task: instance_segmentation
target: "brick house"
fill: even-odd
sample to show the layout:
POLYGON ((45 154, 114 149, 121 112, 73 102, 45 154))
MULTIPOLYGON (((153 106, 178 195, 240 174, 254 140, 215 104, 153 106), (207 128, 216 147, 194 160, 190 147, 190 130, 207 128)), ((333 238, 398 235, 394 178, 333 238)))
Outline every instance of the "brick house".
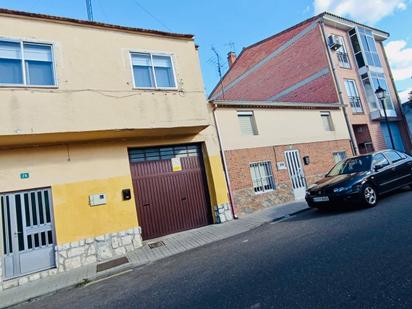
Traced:
POLYGON ((214 106, 224 157, 230 180, 232 196, 240 214, 262 207, 301 197, 304 188, 326 172, 334 162, 346 156, 390 147, 388 130, 383 119, 383 111, 373 91, 380 85, 388 94, 385 102, 396 149, 408 151, 412 148, 389 66, 382 43, 390 34, 328 13, 323 13, 245 48, 238 57, 233 53, 228 53, 229 69, 208 98, 214 106))

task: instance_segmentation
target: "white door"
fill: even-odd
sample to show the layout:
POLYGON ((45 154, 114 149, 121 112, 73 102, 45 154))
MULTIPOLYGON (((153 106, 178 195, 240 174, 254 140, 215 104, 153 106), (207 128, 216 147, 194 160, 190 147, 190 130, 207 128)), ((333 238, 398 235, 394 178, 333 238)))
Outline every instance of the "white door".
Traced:
POLYGON ((3 226, 3 232, 4 244, 3 253, 4 269, 3 274, 5 278, 10 278, 54 267, 55 263, 53 225, 51 197, 51 189, 42 189, 23 191, 10 193, 0 194, 0 208, 3 226))
POLYGON ((296 200, 300 200, 305 198, 306 190, 306 182, 302 165, 299 152, 298 150, 291 150, 285 152, 285 156, 289 174, 292 184, 293 192, 296 200))

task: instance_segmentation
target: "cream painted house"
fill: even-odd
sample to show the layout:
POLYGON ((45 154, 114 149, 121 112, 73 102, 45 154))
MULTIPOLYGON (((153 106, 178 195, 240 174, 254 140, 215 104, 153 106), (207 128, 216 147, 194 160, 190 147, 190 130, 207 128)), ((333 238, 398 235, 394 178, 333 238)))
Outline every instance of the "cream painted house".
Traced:
POLYGON ((33 274, 41 272, 42 277, 115 258, 141 246, 143 240, 232 218, 216 133, 212 125, 211 109, 205 98, 198 56, 193 36, 130 28, 85 21, 5 10, 0 10, 0 102, 2 109, 0 116, 0 244, 0 290, 23 284, 33 274))

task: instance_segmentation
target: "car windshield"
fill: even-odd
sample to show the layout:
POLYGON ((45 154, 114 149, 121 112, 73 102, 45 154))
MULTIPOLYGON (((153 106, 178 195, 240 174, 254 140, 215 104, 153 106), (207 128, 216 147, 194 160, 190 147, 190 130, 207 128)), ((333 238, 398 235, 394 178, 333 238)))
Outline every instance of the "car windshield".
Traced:
POLYGON ((335 165, 330 171, 327 175, 328 177, 345 174, 349 174, 362 172, 367 171, 371 169, 371 156, 369 155, 367 156, 363 156, 352 158, 347 159, 340 162, 335 165))

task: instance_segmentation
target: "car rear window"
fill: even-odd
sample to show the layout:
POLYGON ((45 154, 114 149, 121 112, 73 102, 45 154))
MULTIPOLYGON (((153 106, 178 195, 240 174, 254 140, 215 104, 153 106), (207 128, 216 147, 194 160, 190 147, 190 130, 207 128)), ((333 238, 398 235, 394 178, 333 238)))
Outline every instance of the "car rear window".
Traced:
POLYGON ((404 159, 405 158, 402 158, 400 154, 398 152, 394 151, 387 151, 389 152, 385 152, 386 157, 388 157, 392 163, 395 163, 404 159))

